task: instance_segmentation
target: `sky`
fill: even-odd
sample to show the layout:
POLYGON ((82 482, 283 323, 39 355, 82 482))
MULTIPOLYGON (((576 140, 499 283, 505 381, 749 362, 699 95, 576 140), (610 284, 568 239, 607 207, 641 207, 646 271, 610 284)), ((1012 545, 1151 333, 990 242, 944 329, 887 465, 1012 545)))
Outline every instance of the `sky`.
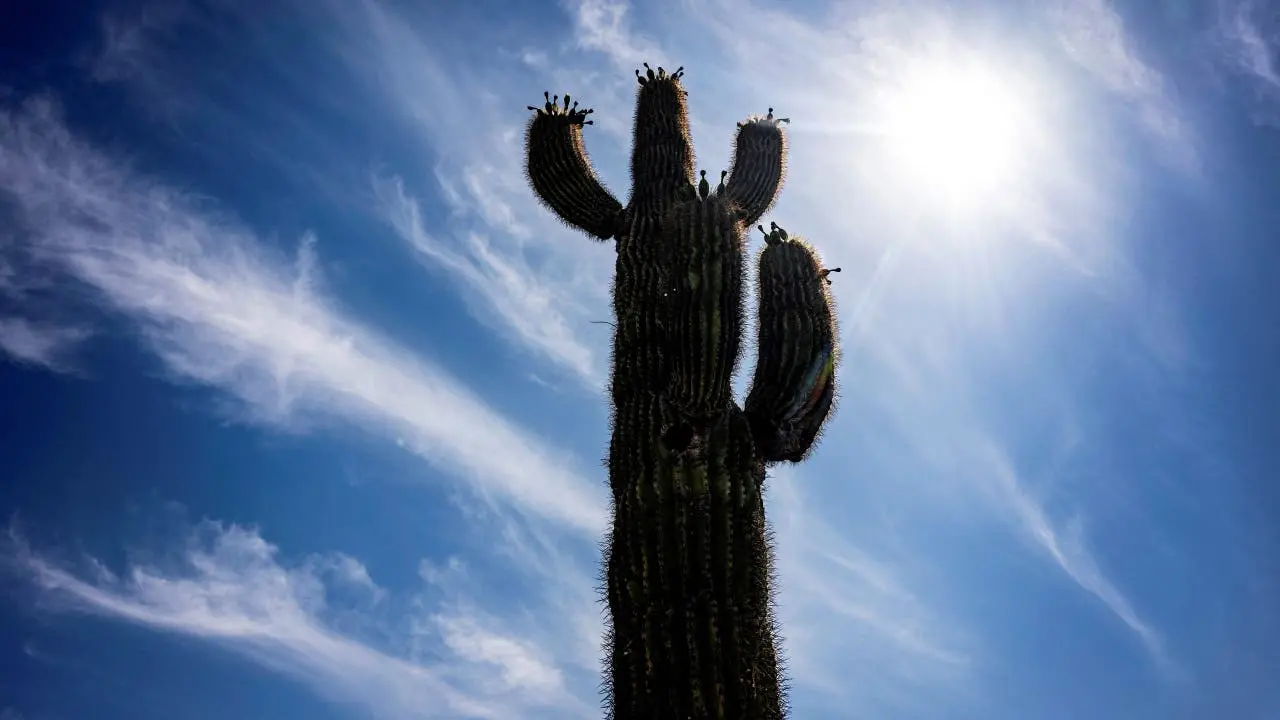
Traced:
MULTIPOLYGON (((537 203, 523 176, 522 134, 545 89, 595 108, 585 142, 605 183, 625 203, 637 66, 684 67, 699 169, 727 169, 735 123, 769 108, 791 119, 786 187, 766 219, 808 239, 832 266, 841 346, 838 408, 811 459, 771 470, 765 504, 776 537, 778 614, 795 719, 1280 719, 1280 376, 1280 245, 1280 14, 1263 0, 828 3, 809 0, 475 0, 469 4, 371 0, 123 0, 6 3, 0 11, 0 673, 0 720, 199 718, 602 718, 599 562, 608 520, 605 468, 613 249, 565 226, 537 203)), ((745 388, 755 350, 746 351, 735 387, 745 388)))

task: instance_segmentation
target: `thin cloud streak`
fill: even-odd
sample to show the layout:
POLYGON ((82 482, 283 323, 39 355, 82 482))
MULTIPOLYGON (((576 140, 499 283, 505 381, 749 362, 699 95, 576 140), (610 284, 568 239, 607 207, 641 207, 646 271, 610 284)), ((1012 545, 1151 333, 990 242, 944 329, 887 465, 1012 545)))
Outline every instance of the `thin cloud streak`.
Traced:
POLYGON ((1094 595, 1099 600, 1138 637, 1161 670, 1171 677, 1181 676, 1182 672, 1167 651, 1163 637, 1148 623, 1141 618, 1128 599, 1103 573, 1084 543, 1081 520, 1077 517, 1064 533, 1053 525, 1043 506, 1030 496, 1022 485, 1006 453, 993 446, 983 448, 991 469, 990 478, 1013 510, 1027 533, 1077 585, 1094 595))
MULTIPOLYGON (((1107 577, 1088 548, 1079 520, 1065 531, 1054 522, 1042 501, 1031 492, 1011 459, 1009 449, 1030 438, 1040 441, 1045 435, 992 422, 1007 406, 993 407, 980 402, 992 381, 975 371, 960 339, 945 332, 925 333, 921 324, 931 315, 947 317, 947 310, 928 305, 920 310, 896 315, 891 324, 902 332, 888 332, 885 319, 874 315, 863 336, 874 341, 862 345, 860 364, 877 382, 858 392, 864 405, 862 429, 883 428, 892 434, 894 448, 907 448, 915 460, 887 468, 904 478, 923 473, 924 485, 912 485, 912 491, 936 494, 935 501, 958 512, 963 508, 975 510, 980 521, 998 520, 1007 524, 1081 589, 1094 596, 1137 637, 1154 664, 1172 680, 1183 676, 1161 633, 1139 613, 1114 581, 1107 577)), ((1024 390, 1027 407, 1051 407, 1067 401, 1055 398, 1051 371, 1032 373, 1026 381, 1039 390, 1024 390)), ((1065 458, 1079 445, 1070 417, 1059 407, 1057 416, 1042 409, 1039 413, 1049 429, 1071 439, 1062 452, 1065 458)), ((984 361, 1017 364, 1026 352, 1016 347, 1002 349, 1011 354, 1005 359, 997 347, 987 343, 984 361)), ((1008 395, 1020 395, 1022 379, 1011 371, 1002 382, 1008 395)), ((899 298, 884 298, 889 307, 901 307, 899 298)))
POLYGON ((287 425, 300 418, 299 409, 316 410, 406 441, 408 448, 467 481, 474 492, 595 537, 604 528, 604 499, 588 480, 572 471, 573 461, 500 416, 451 376, 341 313, 320 293, 313 240, 304 240, 293 269, 269 258, 252 234, 230 221, 198 211, 190 198, 139 176, 70 135, 48 102, 33 102, 18 114, 0 116, 0 188, 18 207, 33 257, 65 270, 96 289, 112 306, 135 320, 151 347, 177 377, 222 389, 240 400, 254 420, 287 425))
POLYGON ((0 317, 0 350, 16 363, 31 365, 61 373, 74 372, 71 355, 79 345, 93 334, 88 328, 36 323, 20 317, 0 317))
POLYGON ((206 522, 195 528, 175 570, 132 564, 119 576, 94 558, 85 559, 79 572, 31 549, 25 538, 11 527, 3 558, 6 567, 36 592, 37 608, 45 612, 90 614, 168 634, 198 638, 235 652, 270 670, 301 681, 322 697, 337 703, 355 703, 373 716, 384 718, 434 718, 591 717, 588 706, 567 691, 560 672, 539 648, 522 639, 485 626, 482 618, 444 607, 422 616, 415 630, 442 633, 447 642, 434 647, 429 659, 392 654, 368 639, 335 629, 334 618, 372 630, 377 617, 372 609, 386 592, 374 584, 360 562, 345 555, 315 556, 293 566, 284 565, 276 548, 251 529, 206 522), (353 604, 333 605, 334 596, 361 598, 353 604))

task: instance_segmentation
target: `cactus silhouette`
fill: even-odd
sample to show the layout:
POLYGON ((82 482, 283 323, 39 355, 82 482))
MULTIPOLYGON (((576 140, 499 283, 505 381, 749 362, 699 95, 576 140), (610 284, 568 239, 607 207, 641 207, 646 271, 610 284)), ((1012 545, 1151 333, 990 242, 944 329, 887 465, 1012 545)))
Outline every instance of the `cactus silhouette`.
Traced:
POLYGON ((767 464, 799 461, 809 453, 833 405, 838 348, 827 284, 831 281, 813 249, 772 223, 758 262, 758 356, 750 391, 743 407, 734 402, 731 386, 742 340, 746 230, 772 206, 783 183, 786 147, 781 118, 758 115, 738 124, 732 166, 713 191, 704 171, 696 181, 681 68, 673 73, 646 65, 636 100, 631 198, 625 207, 599 182, 583 145, 582 131, 593 111, 548 93, 527 127, 526 172, 536 196, 564 222, 616 247, 609 468, 613 518, 605 553, 605 594, 610 613, 605 680, 607 713, 613 720, 777 719, 786 715, 785 682, 778 654, 772 595, 772 552, 762 496, 767 464))

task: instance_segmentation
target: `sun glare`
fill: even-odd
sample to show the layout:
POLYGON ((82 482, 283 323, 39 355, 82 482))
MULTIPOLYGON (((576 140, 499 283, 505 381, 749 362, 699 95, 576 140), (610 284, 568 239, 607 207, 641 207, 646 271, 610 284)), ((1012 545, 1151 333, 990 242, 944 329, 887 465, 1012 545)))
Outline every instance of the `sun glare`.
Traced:
POLYGON ((883 94, 880 120, 890 167, 913 192, 925 188, 954 205, 968 206, 1012 188, 1023 170, 1030 110, 1010 80, 974 61, 957 62, 935 61, 908 68, 883 94))

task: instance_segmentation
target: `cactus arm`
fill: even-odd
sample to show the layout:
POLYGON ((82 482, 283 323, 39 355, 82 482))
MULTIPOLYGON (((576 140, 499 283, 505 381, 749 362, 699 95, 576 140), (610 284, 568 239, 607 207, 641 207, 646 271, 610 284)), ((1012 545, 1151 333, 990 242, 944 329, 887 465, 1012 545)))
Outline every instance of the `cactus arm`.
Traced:
POLYGON ((786 139, 780 124, 790 121, 786 118, 774 118, 773 108, 769 108, 768 116, 751 118, 739 124, 735 138, 733 163, 726 186, 727 197, 739 207, 739 220, 748 227, 756 223, 773 204, 781 189, 785 173, 786 139))
POLYGON ((665 322, 666 302, 673 289, 668 263, 670 245, 664 242, 663 227, 667 211, 679 202, 696 197, 693 179, 693 149, 688 130, 685 92, 680 85, 683 68, 669 74, 659 67, 656 72, 645 65, 646 73, 636 72, 640 87, 637 94, 632 163, 633 191, 616 240, 617 257, 612 295, 616 319, 610 387, 614 404, 642 393, 660 393, 670 382, 668 337, 665 322))
POLYGON ((773 225, 759 262, 759 318, 757 366, 745 407, 758 447, 767 462, 801 461, 812 447, 831 410, 835 395, 835 369, 838 359, 835 327, 827 285, 830 271, 823 268, 818 257, 808 245, 773 225))
POLYGON ((542 108, 530 106, 535 112, 526 132, 526 175, 538 198, 563 221, 601 240, 612 238, 618 232, 622 209, 621 204, 599 181, 589 159, 582 138, 582 127, 592 122, 586 118, 593 110, 580 110, 576 102, 570 107, 570 97, 566 94, 562 105, 548 96, 542 108))
POLYGON ((656 72, 645 63, 646 73, 636 72, 640 87, 636 103, 631 170, 632 182, 631 208, 663 207, 677 200, 692 197, 694 190, 693 147, 689 132, 685 91, 681 85, 683 67, 669 74, 659 67, 656 72))

